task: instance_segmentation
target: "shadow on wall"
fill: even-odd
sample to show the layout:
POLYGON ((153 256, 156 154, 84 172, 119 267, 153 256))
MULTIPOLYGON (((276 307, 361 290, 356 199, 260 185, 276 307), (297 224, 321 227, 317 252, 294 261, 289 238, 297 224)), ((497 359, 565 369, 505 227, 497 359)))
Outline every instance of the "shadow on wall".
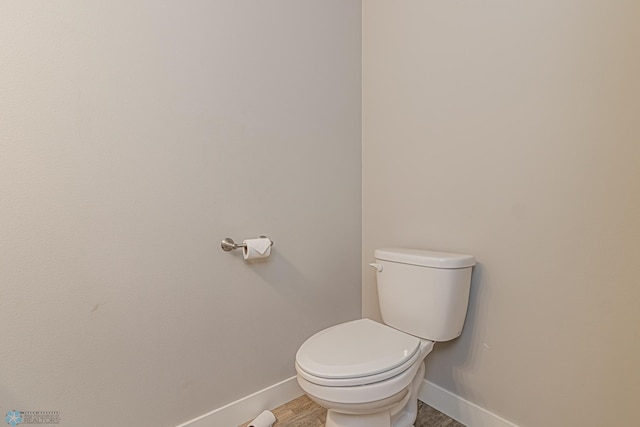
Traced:
MULTIPOLYGON (((475 396, 472 390, 464 388, 465 380, 459 372, 472 370, 471 366, 478 352, 484 351, 487 345, 477 342, 478 326, 484 324, 482 308, 487 306, 483 302, 487 297, 487 287, 485 266, 479 262, 473 268, 468 310, 461 336, 453 340, 437 344, 434 348, 438 353, 440 361, 436 364, 437 374, 432 370, 430 377, 434 378, 437 384, 453 393, 482 406, 482 402, 477 399, 481 396, 475 396), (448 369, 442 369, 444 360, 448 369)), ((429 370, 429 363, 427 363, 427 370, 429 370)))
POLYGON ((320 319, 327 319, 326 314, 335 303, 335 296, 325 291, 326 287, 314 282, 302 273, 290 262, 277 251, 273 251, 269 258, 244 261, 249 269, 268 283, 273 290, 279 293, 282 299, 296 308, 305 318, 320 319))

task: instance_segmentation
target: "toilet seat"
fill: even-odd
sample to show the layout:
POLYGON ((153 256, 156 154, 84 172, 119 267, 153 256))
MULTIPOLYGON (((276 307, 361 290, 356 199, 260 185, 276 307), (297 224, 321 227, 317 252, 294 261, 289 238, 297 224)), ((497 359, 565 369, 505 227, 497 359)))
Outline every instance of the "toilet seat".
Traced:
POLYGON ((368 319, 360 319, 331 327, 319 332, 311 337, 301 346, 296 355, 296 369, 301 377, 314 384, 333 387, 359 386, 384 381, 400 374, 412 367, 421 355, 421 339, 368 319))
POLYGON ((320 385, 308 380, 301 375, 301 371, 298 368, 298 373, 297 380, 302 389, 314 400, 320 399, 326 402, 333 402, 343 404, 358 404, 378 402, 400 393, 408 387, 415 379, 416 373, 423 364, 422 361, 418 361, 399 374, 385 380, 367 384, 348 386, 332 386, 320 385))

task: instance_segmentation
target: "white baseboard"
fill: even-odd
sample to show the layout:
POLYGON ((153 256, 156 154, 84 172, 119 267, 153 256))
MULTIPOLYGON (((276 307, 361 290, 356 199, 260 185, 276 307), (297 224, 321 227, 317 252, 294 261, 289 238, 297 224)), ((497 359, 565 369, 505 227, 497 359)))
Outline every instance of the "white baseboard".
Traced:
POLYGON ((418 395, 419 399, 425 403, 468 427, 518 427, 517 425, 489 411, 426 380, 425 379, 418 395))
POLYGON ((222 407, 182 424, 176 427, 214 427, 227 426, 231 427, 238 426, 253 419, 263 411, 273 409, 286 403, 304 394, 298 384, 295 376, 294 376, 222 407))

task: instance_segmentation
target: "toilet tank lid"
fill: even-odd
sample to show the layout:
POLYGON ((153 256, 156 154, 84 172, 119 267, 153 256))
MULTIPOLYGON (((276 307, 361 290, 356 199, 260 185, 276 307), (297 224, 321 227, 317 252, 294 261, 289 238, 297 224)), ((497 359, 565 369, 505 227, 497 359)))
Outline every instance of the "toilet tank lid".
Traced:
POLYGON ((432 251, 414 249, 398 248, 381 248, 375 250, 375 258, 381 260, 428 267, 450 269, 470 267, 475 265, 475 257, 470 255, 432 251))

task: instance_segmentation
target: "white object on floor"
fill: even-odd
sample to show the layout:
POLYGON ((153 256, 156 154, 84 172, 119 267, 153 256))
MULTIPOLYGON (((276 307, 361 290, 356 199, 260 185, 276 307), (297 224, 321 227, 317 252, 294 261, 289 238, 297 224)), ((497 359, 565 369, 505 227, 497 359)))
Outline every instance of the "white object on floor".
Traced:
POLYGON ((276 420, 276 418, 272 412, 265 410, 257 417, 250 423, 248 427, 271 427, 276 420))

